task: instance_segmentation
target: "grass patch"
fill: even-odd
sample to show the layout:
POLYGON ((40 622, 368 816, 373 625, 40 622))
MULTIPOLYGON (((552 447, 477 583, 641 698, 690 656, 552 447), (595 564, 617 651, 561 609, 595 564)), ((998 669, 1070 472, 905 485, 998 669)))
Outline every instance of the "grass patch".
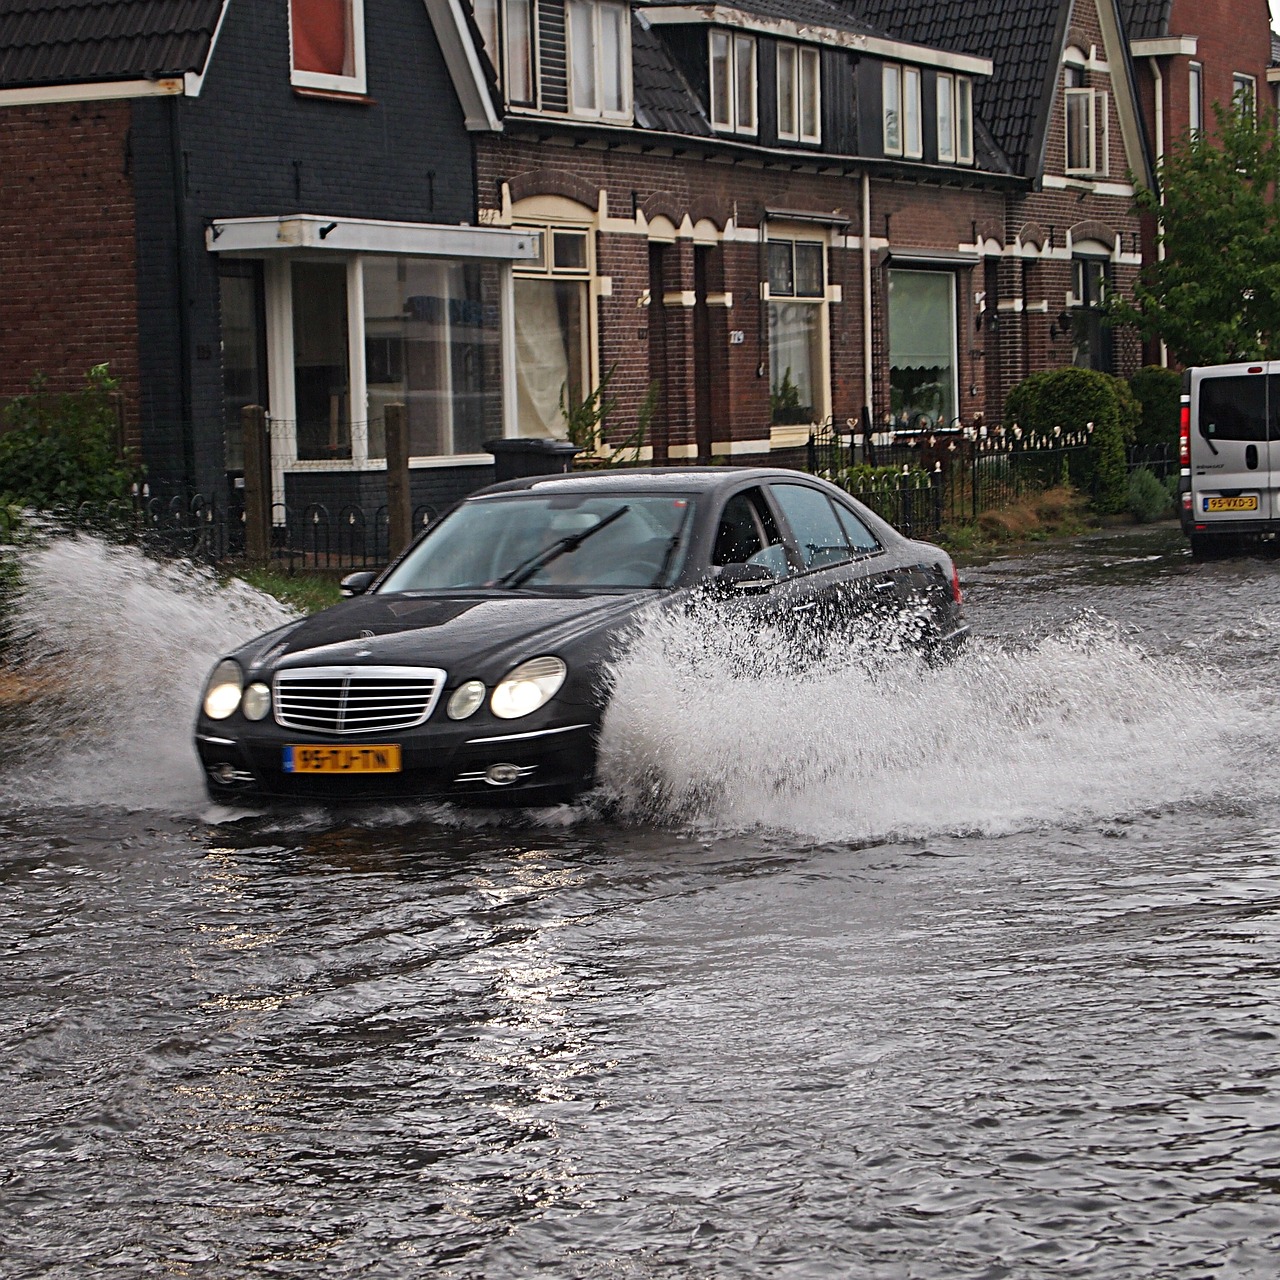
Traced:
POLYGON ((313 613, 337 603, 343 599, 336 577, 318 573, 288 573, 266 566, 252 566, 237 571, 235 576, 305 614, 313 613))
POLYGON ((1095 527, 1091 522, 1086 501, 1070 486, 1059 486, 997 510, 984 512, 972 523, 947 525, 939 533, 937 541, 952 552, 985 552, 1021 542, 1042 542, 1052 538, 1078 536, 1095 527))

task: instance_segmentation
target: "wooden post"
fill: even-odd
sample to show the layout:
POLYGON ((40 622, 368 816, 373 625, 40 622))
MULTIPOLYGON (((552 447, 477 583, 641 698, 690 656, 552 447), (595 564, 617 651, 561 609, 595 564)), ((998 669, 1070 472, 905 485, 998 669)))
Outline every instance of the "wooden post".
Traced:
POLYGON ((389 532, 389 556, 393 558, 406 548, 413 536, 409 470, 409 436, 406 406, 402 403, 388 403, 384 410, 389 532))
POLYGON ((247 405, 241 409, 241 422, 244 463, 244 487, 246 554, 251 562, 264 562, 270 558, 272 497, 270 437, 264 408, 257 405, 247 405))

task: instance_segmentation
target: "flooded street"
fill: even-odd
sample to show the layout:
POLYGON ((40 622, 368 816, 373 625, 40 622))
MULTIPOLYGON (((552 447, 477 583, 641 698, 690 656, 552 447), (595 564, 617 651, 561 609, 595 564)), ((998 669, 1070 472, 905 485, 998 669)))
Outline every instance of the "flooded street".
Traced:
POLYGON ((1163 528, 1034 550, 962 572, 974 642, 954 667, 848 670, 801 683, 731 679, 670 634, 646 635, 621 677, 606 733, 604 798, 578 808, 504 817, 430 809, 277 815, 209 809, 188 739, 200 679, 221 648, 272 623, 274 603, 168 573, 90 542, 54 546, 29 573, 46 618, 43 653, 78 673, 58 720, 25 727, 0 764, 0 1033, 5 1105, 0 1116, 0 1276, 569 1277, 1147 1278, 1258 1277, 1280 1274, 1280 771, 1274 746, 1280 673, 1280 562, 1259 557, 1193 564, 1177 531, 1163 528))

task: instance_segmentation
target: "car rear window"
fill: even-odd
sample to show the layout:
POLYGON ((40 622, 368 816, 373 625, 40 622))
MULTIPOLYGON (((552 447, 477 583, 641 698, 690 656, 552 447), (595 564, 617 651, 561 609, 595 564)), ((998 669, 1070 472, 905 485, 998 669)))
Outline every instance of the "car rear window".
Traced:
POLYGON ((1268 379, 1260 375, 1233 375, 1203 378, 1200 382, 1198 397, 1198 434, 1210 440, 1265 441, 1268 437, 1268 379))

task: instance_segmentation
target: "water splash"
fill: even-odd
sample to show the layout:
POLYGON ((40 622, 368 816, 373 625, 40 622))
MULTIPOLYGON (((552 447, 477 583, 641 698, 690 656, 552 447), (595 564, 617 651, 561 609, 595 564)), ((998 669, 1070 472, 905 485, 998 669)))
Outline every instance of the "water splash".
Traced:
POLYGON ((236 579, 222 584, 210 571, 185 562, 159 562, 130 547, 115 546, 92 536, 55 536, 23 550, 21 568, 25 586, 13 622, 14 643, 6 663, 9 679, 39 693, 17 716, 16 732, 5 732, 8 761, 0 774, 0 803, 12 807, 101 804, 198 812, 205 803, 200 771, 191 740, 197 696, 217 657, 258 633, 289 621, 295 615, 276 600, 236 579))
POLYGON ((975 641, 952 664, 936 666, 900 653, 889 657, 852 645, 843 658, 797 672, 783 636, 699 612, 651 618, 615 667, 616 691, 603 734, 602 781, 620 812, 631 820, 678 821, 721 832, 766 827, 824 840, 860 840, 975 832, 994 834, 1107 817, 1186 799, 1196 781, 1223 777, 1215 765, 1249 722, 1244 702, 1203 669, 1152 658, 1103 619, 1087 614, 1058 634, 1017 646, 975 641), (771 670, 761 670, 761 652, 772 653, 771 670))

